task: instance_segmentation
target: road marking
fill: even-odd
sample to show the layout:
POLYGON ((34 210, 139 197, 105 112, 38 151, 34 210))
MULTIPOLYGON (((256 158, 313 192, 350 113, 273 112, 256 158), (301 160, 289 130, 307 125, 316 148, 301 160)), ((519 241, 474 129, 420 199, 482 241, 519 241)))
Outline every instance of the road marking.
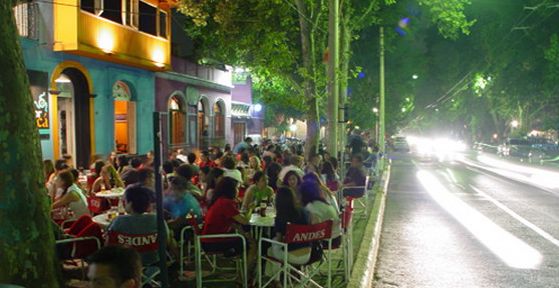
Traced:
POLYGON ((423 170, 419 170, 416 177, 431 197, 493 253, 509 266, 520 269, 537 269, 541 263, 543 258, 540 252, 529 245, 514 235, 493 222, 487 217, 454 195, 430 172, 423 170))
POLYGON ((559 248, 559 240, 554 237, 553 236, 537 226, 516 213, 506 206, 490 196, 481 190, 471 185, 470 186, 471 188, 481 195, 486 198, 496 206, 501 209, 514 218, 538 234, 559 248))

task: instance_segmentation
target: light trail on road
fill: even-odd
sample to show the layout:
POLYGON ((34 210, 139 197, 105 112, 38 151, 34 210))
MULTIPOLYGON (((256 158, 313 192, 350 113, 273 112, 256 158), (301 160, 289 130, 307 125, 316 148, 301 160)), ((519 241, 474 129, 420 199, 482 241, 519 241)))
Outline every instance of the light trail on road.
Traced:
POLYGON ((469 186, 480 195, 481 195, 496 206, 501 209, 514 218, 547 240, 559 248, 559 240, 554 237, 553 236, 537 226, 516 213, 506 206, 490 196, 486 193, 479 189, 471 185, 469 186))
POLYGON ((488 218, 455 196, 445 188, 433 174, 424 170, 419 170, 416 175, 421 184, 433 199, 476 237, 478 240, 510 267, 521 269, 537 269, 543 260, 541 253, 512 234, 496 224, 488 218))

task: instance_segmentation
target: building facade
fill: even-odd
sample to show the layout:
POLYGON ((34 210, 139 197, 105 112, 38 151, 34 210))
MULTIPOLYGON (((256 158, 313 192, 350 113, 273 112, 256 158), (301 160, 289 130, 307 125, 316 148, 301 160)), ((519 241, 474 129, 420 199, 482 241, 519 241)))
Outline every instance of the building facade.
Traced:
POLYGON ((252 117, 251 88, 242 88, 240 100, 232 104, 232 92, 235 88, 232 83, 232 69, 221 64, 202 64, 192 61, 192 42, 185 34, 180 19, 181 15, 172 11, 176 1, 170 0, 60 0, 56 1, 34 1, 20 4, 14 8, 35 105, 35 116, 41 139, 43 159, 58 159, 67 154, 72 155, 77 167, 88 167, 94 155, 106 156, 113 151, 125 154, 144 154, 154 149, 153 112, 160 112, 163 156, 173 149, 199 150, 214 146, 222 147, 226 144, 235 144, 235 139, 257 130, 247 119, 242 133, 234 133, 232 127, 239 124, 239 114, 233 115, 233 111, 248 109, 243 118, 252 117))
MULTIPOLYGON (((244 140, 247 136, 251 136, 253 138, 261 138, 264 124, 264 107, 258 103, 253 103, 252 77, 246 72, 236 72, 235 74, 232 92, 231 116, 232 122, 233 144, 235 145, 244 140)), ((257 141, 259 139, 252 139, 257 141)))
POLYGON ((211 147, 222 147, 227 143, 231 144, 232 140, 231 125, 231 74, 230 69, 218 69, 197 64, 185 59, 172 57, 173 69, 170 71, 156 73, 155 85, 156 93, 156 110, 162 113, 161 126, 164 151, 175 149, 183 149, 189 151, 202 150, 211 147))
POLYGON ((60 0, 55 2, 45 1, 33 1, 21 4, 14 8, 24 54, 24 59, 30 78, 31 89, 35 102, 35 115, 41 138, 41 146, 44 159, 56 159, 65 154, 72 154, 77 167, 87 167, 92 156, 96 154, 106 155, 115 150, 121 153, 142 154, 153 149, 153 125, 150 117, 144 117, 154 111, 155 72, 170 69, 170 7, 167 2, 154 0, 60 0))

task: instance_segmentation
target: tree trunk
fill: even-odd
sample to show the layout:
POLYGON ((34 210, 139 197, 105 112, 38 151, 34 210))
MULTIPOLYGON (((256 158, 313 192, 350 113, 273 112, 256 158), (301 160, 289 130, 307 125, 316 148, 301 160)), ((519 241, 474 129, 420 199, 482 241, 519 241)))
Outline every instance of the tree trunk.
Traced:
POLYGON ((35 125, 32 99, 25 67, 16 29, 12 6, 15 1, 0 1, 0 65, 3 69, 0 76, 0 224, 0 283, 9 283, 29 287, 59 287, 57 280, 58 271, 54 251, 54 238, 49 219, 50 208, 45 189, 38 130, 35 125))
POLYGON ((311 155, 316 152, 318 147, 319 133, 318 105, 315 86, 309 76, 310 75, 315 75, 312 51, 311 34, 309 24, 305 18, 301 15, 308 15, 307 10, 307 6, 304 0, 296 0, 297 7, 300 12, 299 17, 301 40, 301 55, 305 72, 303 83, 303 89, 308 108, 306 115, 307 117, 307 129, 305 145, 305 158, 308 160, 311 155))

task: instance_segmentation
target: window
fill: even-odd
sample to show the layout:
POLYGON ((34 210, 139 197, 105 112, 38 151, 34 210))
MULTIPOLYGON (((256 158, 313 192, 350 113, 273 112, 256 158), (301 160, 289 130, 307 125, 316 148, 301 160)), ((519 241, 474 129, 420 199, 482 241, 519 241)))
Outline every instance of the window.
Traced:
POLYGON ((156 23, 157 8, 150 5, 140 0, 139 5, 139 30, 152 35, 157 36, 157 21, 156 23))
POLYGON ((170 137, 169 141, 171 145, 180 145, 186 142, 186 115, 185 108, 183 102, 179 96, 172 96, 169 100, 168 107, 169 111, 170 137))
POLYGON ((112 91, 114 102, 114 133, 115 148, 119 153, 136 154, 136 103, 132 99, 131 91, 128 85, 121 81, 117 81, 113 86, 113 91, 112 91))
POLYGON ((224 137, 224 124, 225 126, 224 119, 224 115, 222 106, 223 104, 222 102, 218 102, 214 104, 214 118, 215 132, 215 136, 216 138, 220 137, 224 137))
POLYGON ((167 38, 167 13, 161 10, 159 10, 159 36, 163 38, 167 38))
POLYGON ((80 8, 84 11, 97 15, 101 14, 101 13, 103 9, 103 0, 81 0, 80 8))
POLYGON ((103 8, 102 12, 100 16, 111 21, 122 24, 122 3, 121 1, 109 0, 103 0, 103 8))
POLYGON ((135 28, 138 28, 139 11, 139 5, 138 0, 124 0, 125 2, 125 10, 123 14, 123 15, 125 22, 124 24, 135 28))
POLYGON ((20 36, 29 38, 34 39, 38 39, 38 34, 39 32, 37 22, 37 3, 20 3, 14 7, 14 14, 18 31, 20 36))

